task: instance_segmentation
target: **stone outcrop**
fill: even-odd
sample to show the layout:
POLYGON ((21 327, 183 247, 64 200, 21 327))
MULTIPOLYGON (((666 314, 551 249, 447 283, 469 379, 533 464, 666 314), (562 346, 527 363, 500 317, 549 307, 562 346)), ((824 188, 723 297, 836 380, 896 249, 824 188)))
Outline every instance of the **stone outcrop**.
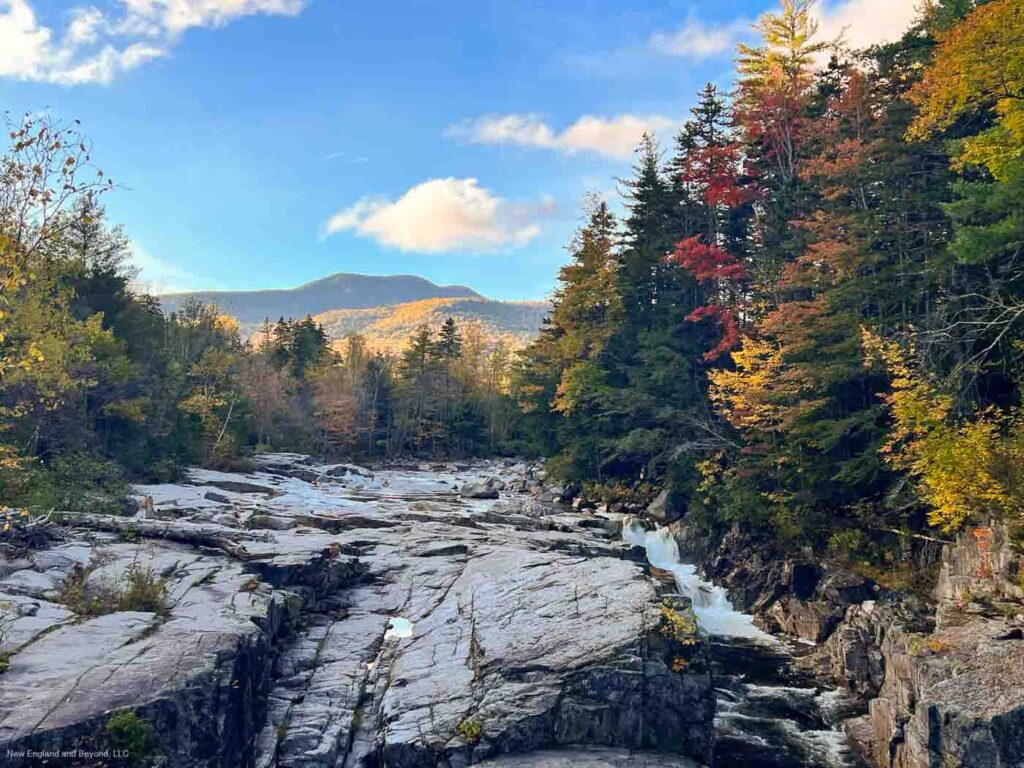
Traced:
POLYGON ((872 683, 881 678, 867 716, 850 724, 849 731, 861 752, 877 766, 892 768, 957 765, 972 768, 1007 768, 1024 765, 1024 607, 1021 603, 1020 555, 1014 551, 1007 526, 993 524, 970 529, 944 550, 936 592, 937 607, 933 625, 915 626, 894 606, 870 613, 852 608, 845 624, 861 632, 861 642, 850 642, 852 633, 829 642, 838 667, 853 680, 860 679, 860 666, 844 663, 843 654, 857 659, 874 644, 869 670, 872 683))
MULTIPOLYGON (((0 547, 0 746, 15 765, 39 762, 17 756, 31 750, 103 749, 111 744, 107 728, 116 713, 129 712, 153 729, 151 750, 165 768, 217 766, 392 768, 472 765, 562 766, 588 754, 593 766, 689 767, 711 761, 714 698, 702 643, 696 635, 681 640, 665 629, 664 592, 606 525, 566 509, 551 508, 521 495, 523 468, 502 464, 444 466, 423 472, 319 465, 305 457, 280 454, 260 457, 256 471, 236 474, 194 470, 185 484, 139 487, 140 511, 136 517, 65 517, 66 540, 39 550, 0 547), (470 484, 501 491, 502 499, 460 498, 455 490, 470 484), (140 573, 159 597, 143 601, 126 588, 140 573)), ((686 601, 676 597, 672 611, 687 611, 686 601)))
POLYGON ((657 523, 662 524, 670 523, 681 518, 685 510, 680 507, 670 493, 668 489, 663 489, 646 509, 646 516, 657 523))
POLYGON ((697 764, 687 758, 647 752, 638 752, 604 748, 583 747, 557 751, 540 751, 525 755, 511 755, 485 761, 480 764, 481 768, 579 768, 583 766, 590 768, 696 768, 697 764))
POLYGON ((925 541, 915 554, 921 571, 937 567, 938 580, 930 599, 883 589, 840 565, 816 562, 806 553, 773 551, 771 547, 753 542, 736 528, 715 539, 683 520, 672 527, 685 558, 702 564, 706 575, 727 587, 734 603, 755 614, 762 627, 816 644, 806 663, 868 702, 868 714, 846 722, 847 738, 866 761, 879 768, 944 768, 949 765, 976 768, 1020 768, 1024 763, 1024 589, 1021 554, 1007 525, 993 524, 971 528, 949 546, 925 541))

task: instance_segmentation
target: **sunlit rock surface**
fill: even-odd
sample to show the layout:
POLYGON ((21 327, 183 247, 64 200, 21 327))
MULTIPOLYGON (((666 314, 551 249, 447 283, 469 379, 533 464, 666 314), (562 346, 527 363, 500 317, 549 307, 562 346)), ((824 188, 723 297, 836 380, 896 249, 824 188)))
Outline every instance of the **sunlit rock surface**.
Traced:
POLYGON ((11 653, 8 670, 0 675, 0 751, 102 747, 112 714, 130 710, 152 725, 165 766, 457 766, 517 755, 495 765, 688 766, 711 759, 714 700, 699 640, 681 647, 659 630, 662 614, 659 588, 620 541, 616 523, 546 506, 512 489, 525 488, 523 464, 430 465, 420 470, 371 470, 350 465, 319 465, 297 454, 262 456, 256 472, 232 473, 194 470, 183 484, 139 487, 140 513, 129 518, 90 516, 67 521, 67 540, 39 553, 0 552, 0 603, 7 621, 0 652, 11 653), (139 569, 165 584, 166 596, 159 610, 122 610, 84 617, 72 590, 116 592, 139 569), (461 493, 468 486, 488 493, 461 493))

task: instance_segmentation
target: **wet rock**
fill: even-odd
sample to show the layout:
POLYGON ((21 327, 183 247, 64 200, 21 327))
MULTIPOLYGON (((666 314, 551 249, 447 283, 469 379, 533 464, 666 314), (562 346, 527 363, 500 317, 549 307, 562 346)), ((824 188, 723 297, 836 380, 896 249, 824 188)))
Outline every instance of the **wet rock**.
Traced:
POLYGON ((672 522, 681 518, 684 511, 674 500, 668 489, 661 491, 651 504, 646 508, 646 516, 650 519, 660 524, 666 524, 672 522))
POLYGON ((499 496, 499 491, 494 487, 482 482, 473 482, 464 484, 459 491, 461 497, 472 499, 497 499, 499 496))

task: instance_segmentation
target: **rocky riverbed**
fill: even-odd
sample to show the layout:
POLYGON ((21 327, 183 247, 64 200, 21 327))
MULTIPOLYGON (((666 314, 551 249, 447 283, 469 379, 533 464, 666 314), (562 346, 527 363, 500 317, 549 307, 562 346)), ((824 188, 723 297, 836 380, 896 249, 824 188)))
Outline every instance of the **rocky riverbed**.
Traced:
POLYGON ((884 588, 840 560, 822 561, 800 552, 781 552, 735 528, 717 538, 682 518, 667 526, 684 560, 702 563, 702 572, 722 586, 729 597, 767 631, 797 639, 807 646, 797 661, 819 681, 828 680, 867 703, 867 714, 843 713, 847 741, 865 762, 880 768, 1021 768, 1024 764, 1024 568, 1019 536, 1007 524, 995 521, 970 527, 952 542, 903 537, 906 557, 918 582, 913 590, 884 588))
POLYGON ((1000 526, 971 530, 954 546, 931 548, 940 576, 933 611, 842 569, 750 547, 737 535, 712 543, 656 505, 652 514, 573 501, 571 489, 545 486, 538 468, 511 461, 378 468, 319 464, 303 456, 275 453, 244 472, 191 471, 181 484, 137 487, 137 508, 124 516, 56 515, 44 526, 19 520, 0 542, 0 753, 6 765, 137 765, 284 768, 421 768, 481 765, 497 768, 695 768, 699 766, 821 768, 844 766, 1018 768, 1024 764, 1024 667, 1019 556, 1000 526))
POLYGON ((9 543, 0 550, 3 670, 0 674, 0 752, 10 765, 89 765, 386 767, 453 766, 696 766, 713 760, 715 701, 707 643, 698 630, 689 601, 650 575, 635 551, 621 541, 617 522, 545 504, 522 491, 524 467, 508 462, 367 471, 350 465, 319 465, 296 455, 271 455, 250 473, 191 472, 183 484, 138 487, 139 512, 133 516, 66 516, 30 545, 9 543))

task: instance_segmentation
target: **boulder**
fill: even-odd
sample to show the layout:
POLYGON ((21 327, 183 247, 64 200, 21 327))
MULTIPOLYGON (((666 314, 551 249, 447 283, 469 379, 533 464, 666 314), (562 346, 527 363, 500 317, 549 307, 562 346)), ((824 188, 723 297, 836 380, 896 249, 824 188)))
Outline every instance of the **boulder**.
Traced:
POLYGON ((470 482, 462 486, 459 493, 462 498, 475 499, 497 499, 499 496, 499 491, 494 487, 482 482, 470 482))
POLYGON ((683 516, 684 511, 676 501, 668 489, 663 489, 646 509, 646 516, 655 522, 664 525, 675 521, 679 519, 683 516))
POLYGON ((323 473, 328 476, 333 478, 353 476, 365 478, 371 478, 375 475, 372 470, 353 464, 336 464, 323 468, 323 473))
POLYGON ((255 529, 281 531, 295 528, 298 524, 296 518, 270 515, 261 514, 252 516, 246 521, 246 526, 251 529, 255 529))

